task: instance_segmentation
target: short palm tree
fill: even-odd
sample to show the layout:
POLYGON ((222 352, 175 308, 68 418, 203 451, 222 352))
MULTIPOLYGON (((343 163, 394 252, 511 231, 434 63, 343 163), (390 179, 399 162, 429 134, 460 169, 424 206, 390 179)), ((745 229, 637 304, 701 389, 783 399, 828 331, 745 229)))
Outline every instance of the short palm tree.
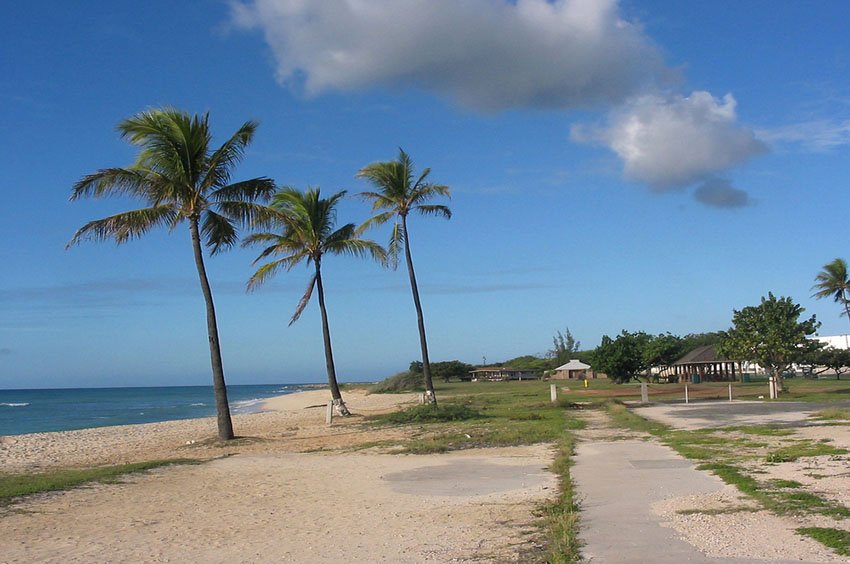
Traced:
POLYGON ((323 338, 327 375, 335 411, 340 415, 350 415, 341 395, 336 376, 321 270, 322 260, 326 254, 364 256, 369 255, 383 264, 386 260, 386 254, 383 248, 373 241, 359 238, 354 224, 347 224, 336 230, 336 206, 346 191, 338 192, 326 199, 322 199, 318 187, 304 192, 291 188, 284 188, 274 194, 267 214, 257 227, 276 230, 251 234, 244 241, 242 246, 265 245, 254 264, 268 257, 279 257, 261 266, 248 281, 248 289, 252 290, 282 269, 289 271, 302 262, 314 265, 314 272, 302 297, 299 302, 289 323, 291 325, 298 320, 316 289, 322 322, 323 338))
POLYGON ((88 239, 99 240, 114 239, 118 245, 139 237, 156 227, 166 227, 172 230, 185 220, 188 225, 202 292, 205 300, 213 382, 217 412, 218 436, 225 441, 234 437, 225 381, 213 298, 204 263, 202 244, 213 254, 230 247, 237 241, 236 223, 250 221, 265 208, 257 202, 265 202, 274 190, 274 181, 264 177, 231 183, 231 171, 241 159, 257 128, 257 122, 247 121, 219 148, 212 149, 208 113, 198 117, 170 107, 142 112, 118 124, 120 136, 141 149, 134 164, 125 168, 106 168, 84 177, 73 186, 71 201, 82 197, 129 196, 145 201, 146 207, 89 222, 75 233, 67 247, 88 239))
POLYGON ((816 283, 812 288, 815 292, 812 296, 819 299, 831 297, 836 303, 840 303, 844 308, 844 313, 850 320, 850 276, 848 276, 848 269, 847 264, 842 258, 837 258, 824 266, 823 269, 816 277, 816 283))
POLYGON ((451 211, 446 205, 427 204, 437 196, 450 197, 450 190, 448 186, 433 183, 426 181, 431 169, 426 168, 418 177, 414 175, 413 164, 409 156, 404 150, 400 149, 398 158, 393 161, 373 163, 363 168, 357 173, 357 177, 367 179, 377 190, 373 192, 364 192, 359 195, 372 202, 372 210, 379 213, 366 222, 361 228, 382 224, 395 219, 388 246, 388 253, 392 267, 397 268, 399 252, 403 246, 418 324, 424 381, 426 389, 426 401, 436 405, 436 397, 432 381, 423 313, 410 248, 410 240, 407 221, 408 215, 412 212, 428 215, 435 215, 450 219, 451 211))

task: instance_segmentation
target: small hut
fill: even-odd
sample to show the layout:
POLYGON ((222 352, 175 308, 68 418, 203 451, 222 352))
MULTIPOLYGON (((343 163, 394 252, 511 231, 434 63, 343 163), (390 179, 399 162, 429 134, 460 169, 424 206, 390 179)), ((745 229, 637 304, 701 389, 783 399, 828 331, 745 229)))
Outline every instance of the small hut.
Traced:
MULTIPOLYGON (((583 363, 576 359, 572 359, 567 363, 556 368, 550 379, 583 379, 581 380, 588 379, 588 371, 591 367, 590 365, 583 363)), ((594 375, 590 377, 596 377, 594 375)))
POLYGON ((712 345, 706 345, 693 350, 674 362, 672 366, 674 376, 678 378, 679 382, 692 381, 733 381, 737 379, 736 365, 741 364, 737 361, 718 358, 716 347, 712 345))

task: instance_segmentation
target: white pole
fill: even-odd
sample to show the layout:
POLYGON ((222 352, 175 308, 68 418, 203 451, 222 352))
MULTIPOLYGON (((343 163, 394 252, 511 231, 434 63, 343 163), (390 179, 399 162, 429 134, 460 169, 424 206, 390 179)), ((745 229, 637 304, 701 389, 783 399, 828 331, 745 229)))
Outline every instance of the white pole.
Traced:
POLYGON ((641 383, 641 400, 644 404, 648 403, 648 384, 646 383, 641 383))
POLYGON ((332 424, 333 416, 333 401, 328 401, 327 405, 326 414, 326 424, 330 425, 332 424))
POLYGON ((728 386, 728 393, 730 403, 732 400, 733 402, 733 395, 732 386, 731 382, 728 386))
POLYGON ((550 384, 550 394, 551 402, 553 403, 557 402, 557 391, 556 384, 550 384))
POLYGON ((689 403, 688 388, 687 384, 686 382, 684 389, 685 403, 687 404, 689 403))

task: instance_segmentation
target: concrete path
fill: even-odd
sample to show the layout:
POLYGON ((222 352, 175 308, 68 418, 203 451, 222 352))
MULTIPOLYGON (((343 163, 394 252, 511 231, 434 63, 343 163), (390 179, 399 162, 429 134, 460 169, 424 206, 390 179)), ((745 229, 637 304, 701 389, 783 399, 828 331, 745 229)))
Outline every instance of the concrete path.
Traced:
MULTIPOLYGON (((681 457, 671 449, 652 441, 636 440, 601 441, 592 440, 578 445, 572 473, 581 509, 581 526, 582 554, 586 563, 644 563, 661 564, 698 563, 766 563, 765 559, 753 559, 709 557, 681 538, 675 530, 661 525, 660 517, 652 512, 652 504, 669 498, 712 493, 723 489, 724 485, 720 479, 706 472, 698 471, 691 462, 681 457)), ((769 560, 775 563, 793 562, 801 564, 800 560, 769 560)))
POLYGON ((691 545, 679 539, 673 530, 661 526, 650 508, 653 503, 670 497, 713 492, 722 488, 723 484, 718 478, 698 471, 686 460, 680 458, 669 448, 646 441, 629 440, 627 441, 581 443, 578 447, 572 474, 581 502, 581 537, 584 543, 583 555, 588 562, 654 563, 709 562, 723 561, 706 557, 691 545))
POLYGON ((736 401, 731 402, 725 401, 701 401, 688 404, 680 403, 659 403, 644 407, 635 408, 634 412, 644 417, 656 420, 678 429, 695 429, 745 425, 767 425, 798 426, 811 422, 810 417, 815 412, 830 408, 850 408, 850 401, 832 402, 736 401))

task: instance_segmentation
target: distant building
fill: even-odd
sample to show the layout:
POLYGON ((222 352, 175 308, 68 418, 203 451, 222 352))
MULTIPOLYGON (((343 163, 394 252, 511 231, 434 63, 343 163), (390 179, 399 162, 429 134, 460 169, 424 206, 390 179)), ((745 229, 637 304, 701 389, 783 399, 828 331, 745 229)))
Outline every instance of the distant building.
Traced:
POLYGON ((571 359, 569 362, 554 369, 550 377, 552 380, 567 379, 581 379, 596 378, 596 374, 591 372, 591 376, 588 375, 588 371, 591 367, 590 365, 583 363, 576 359, 571 359))
POLYGON ((504 367, 486 367, 480 368, 470 371, 473 380, 481 381, 482 380, 494 381, 515 380, 523 380, 538 379, 540 375, 538 371, 515 369, 504 367))
POLYGON ((831 348, 841 350, 846 350, 850 349, 850 334, 843 334, 845 335, 825 336, 816 336, 814 339, 823 343, 826 348, 831 348))
POLYGON ((719 358, 714 345, 706 345, 692 350, 672 364, 672 377, 677 378, 679 382, 694 381, 717 381, 736 380, 736 373, 741 371, 736 369, 736 365, 740 365, 739 361, 719 358))

